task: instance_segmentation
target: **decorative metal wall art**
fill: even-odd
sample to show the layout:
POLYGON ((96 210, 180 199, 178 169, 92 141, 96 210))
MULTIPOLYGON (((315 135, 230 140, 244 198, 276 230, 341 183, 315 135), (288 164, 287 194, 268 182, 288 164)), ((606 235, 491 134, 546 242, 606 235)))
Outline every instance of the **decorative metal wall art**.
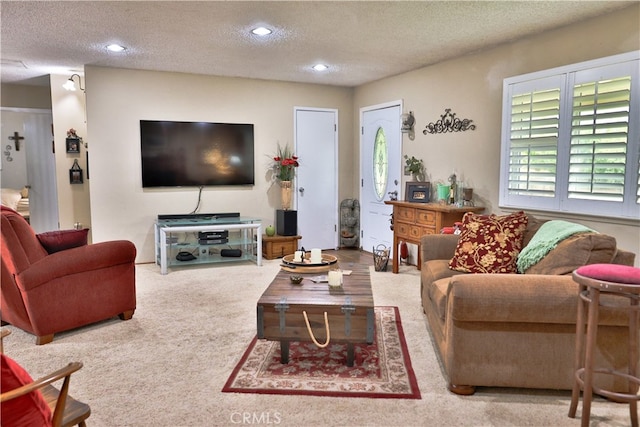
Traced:
POLYGON ((438 133, 457 132, 471 130, 475 130, 475 125, 470 123, 473 121, 469 119, 460 119, 455 117, 456 113, 451 113, 451 109, 445 109, 445 114, 441 115, 441 119, 434 123, 433 122, 428 124, 423 132, 425 135, 429 133, 432 134, 438 133))

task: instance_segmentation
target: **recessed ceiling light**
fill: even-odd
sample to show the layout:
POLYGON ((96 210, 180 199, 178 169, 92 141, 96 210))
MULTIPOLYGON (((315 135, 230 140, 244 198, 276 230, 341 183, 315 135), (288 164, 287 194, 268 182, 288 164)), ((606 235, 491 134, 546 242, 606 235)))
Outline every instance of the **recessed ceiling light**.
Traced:
POLYGON ((329 68, 327 65, 323 64, 317 64, 312 67, 314 70, 319 72, 327 70, 329 68))
POLYGON ((120 45, 116 44, 110 44, 106 46, 106 49, 113 52, 121 52, 125 50, 126 48, 120 45))
POLYGON ((254 34, 260 36, 264 36, 268 35, 272 33, 272 30, 268 28, 264 27, 257 27, 250 31, 254 34))

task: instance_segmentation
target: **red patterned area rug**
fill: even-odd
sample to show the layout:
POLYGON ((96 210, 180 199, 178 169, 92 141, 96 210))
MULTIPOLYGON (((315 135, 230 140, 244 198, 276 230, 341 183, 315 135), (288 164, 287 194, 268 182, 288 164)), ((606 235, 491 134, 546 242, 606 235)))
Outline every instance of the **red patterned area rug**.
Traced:
POLYGON ((355 397, 420 399, 421 396, 411 364, 397 307, 375 307, 375 316, 376 338, 373 344, 355 344, 355 362, 353 368, 346 365, 346 344, 331 344, 325 349, 318 348, 312 343, 291 342, 289 363, 284 365, 280 363, 280 343, 254 338, 222 390, 224 392, 355 397))

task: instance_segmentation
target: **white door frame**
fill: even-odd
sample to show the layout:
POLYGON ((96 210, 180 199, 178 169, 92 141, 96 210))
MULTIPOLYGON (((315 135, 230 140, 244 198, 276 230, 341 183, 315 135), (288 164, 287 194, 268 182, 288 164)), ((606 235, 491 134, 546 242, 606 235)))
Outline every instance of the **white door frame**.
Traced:
MULTIPOLYGON (((363 117, 366 112, 392 107, 398 107, 401 114, 403 110, 403 100, 397 100, 360 108, 360 115, 359 119, 360 123, 359 142, 359 154, 362 156, 364 142, 363 140, 364 126, 363 117)), ((363 196, 363 187, 362 185, 364 173, 369 171, 364 171, 363 166, 364 163, 362 158, 360 158, 359 197, 361 207, 360 214, 361 215, 360 222, 361 226, 363 223, 362 216, 366 213, 366 209, 363 208, 364 203, 363 196)), ((397 153, 400 164, 400 171, 402 171, 402 151, 403 139, 399 128, 398 130, 399 134, 398 154, 397 153)), ((360 237, 360 241, 363 251, 370 251, 362 245, 363 232, 361 229, 360 237)), ((393 237, 391 237, 391 242, 390 246, 391 254, 396 250, 393 247, 393 237)), ((399 187, 398 192, 398 200, 402 199, 401 189, 399 187)), ((401 172, 397 178, 399 183, 401 183, 402 176, 401 172)), ((384 198, 389 201, 389 196, 387 193, 384 198)), ((392 213, 393 208, 389 205, 389 209, 392 213)), ((394 179, 394 177, 389 176, 389 180, 394 179)), ((394 236, 390 229, 391 236, 394 236)))

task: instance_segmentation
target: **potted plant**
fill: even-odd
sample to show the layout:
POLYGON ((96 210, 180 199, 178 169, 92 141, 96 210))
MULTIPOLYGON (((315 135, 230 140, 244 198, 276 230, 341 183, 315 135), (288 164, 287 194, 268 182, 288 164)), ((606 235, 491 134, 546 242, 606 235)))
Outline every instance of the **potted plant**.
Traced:
POLYGON ((417 159, 413 156, 409 157, 406 155, 404 155, 405 163, 405 174, 411 174, 414 180, 421 182, 425 180, 424 167, 422 159, 417 159))

